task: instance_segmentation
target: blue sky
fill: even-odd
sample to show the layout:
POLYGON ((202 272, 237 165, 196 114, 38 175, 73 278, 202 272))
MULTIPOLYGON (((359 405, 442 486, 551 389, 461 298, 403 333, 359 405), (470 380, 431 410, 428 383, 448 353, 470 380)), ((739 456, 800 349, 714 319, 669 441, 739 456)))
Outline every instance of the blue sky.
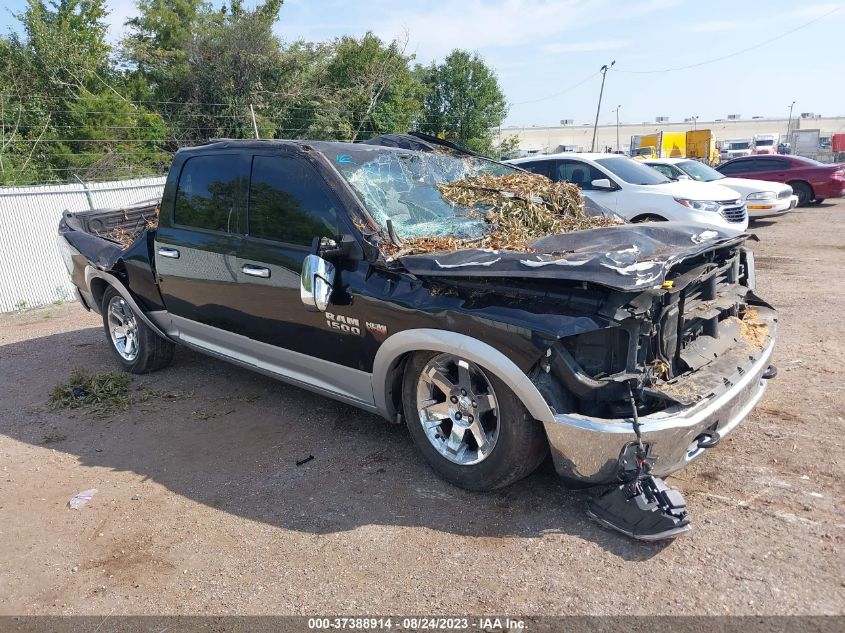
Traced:
MULTIPOLYGON (((746 118, 757 115, 786 117, 789 103, 796 100, 796 112, 812 112, 828 116, 845 114, 845 64, 841 42, 845 28, 845 2, 790 2, 779 0, 439 0, 433 3, 420 0, 286 0, 276 30, 285 40, 328 39, 345 34, 360 35, 370 30, 386 39, 408 37, 408 49, 423 63, 446 56, 456 46, 479 52, 496 71, 512 108, 506 124, 556 124, 562 119, 575 119, 576 123, 593 121, 600 83, 599 66, 616 59, 615 69, 608 73, 600 123, 614 121, 613 108, 620 104, 620 121, 634 124, 667 115, 674 121, 695 115, 706 121, 736 112, 746 118), (740 51, 783 35, 780 39, 715 62, 675 71, 640 74, 629 71, 663 70, 692 65, 740 51), (842 8, 803 29, 787 32, 838 8, 842 8)), ((119 39, 123 22, 136 11, 134 0, 108 0, 111 39, 119 39)), ((8 9, 20 10, 25 0, 6 0, 0 12, 0 28, 7 30, 15 23, 8 9)))

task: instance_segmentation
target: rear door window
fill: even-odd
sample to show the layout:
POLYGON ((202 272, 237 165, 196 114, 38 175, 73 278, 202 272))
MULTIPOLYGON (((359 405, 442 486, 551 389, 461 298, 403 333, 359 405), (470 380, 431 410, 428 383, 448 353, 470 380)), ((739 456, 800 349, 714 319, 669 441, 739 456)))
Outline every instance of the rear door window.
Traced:
POLYGON ((550 172, 551 161, 545 160, 535 161, 520 163, 517 166, 533 173, 539 174, 554 179, 552 174, 550 172))
POLYGON ((788 161, 781 159, 755 159, 755 171, 772 171, 788 169, 791 165, 788 161))
POLYGON ((207 230, 234 233, 238 232, 237 202, 239 193, 239 183, 237 166, 238 156, 227 154, 190 157, 183 165, 178 183, 174 208, 174 223, 207 230))
POLYGON ((337 233, 337 203, 318 173, 302 159, 292 157, 257 155, 253 157, 248 204, 248 232, 250 236, 269 240, 310 247, 314 237, 334 237, 337 233))

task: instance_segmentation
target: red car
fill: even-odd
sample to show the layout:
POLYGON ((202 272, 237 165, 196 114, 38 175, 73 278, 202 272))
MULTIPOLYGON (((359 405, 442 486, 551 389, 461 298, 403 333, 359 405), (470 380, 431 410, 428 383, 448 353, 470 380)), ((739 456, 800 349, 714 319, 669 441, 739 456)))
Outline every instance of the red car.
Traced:
POLYGON ((794 194, 798 196, 798 205, 805 205, 812 201, 819 203, 825 199, 845 196, 845 164, 826 164, 804 157, 787 155, 759 156, 737 157, 718 166, 717 170, 726 176, 755 179, 785 183, 792 186, 794 194))

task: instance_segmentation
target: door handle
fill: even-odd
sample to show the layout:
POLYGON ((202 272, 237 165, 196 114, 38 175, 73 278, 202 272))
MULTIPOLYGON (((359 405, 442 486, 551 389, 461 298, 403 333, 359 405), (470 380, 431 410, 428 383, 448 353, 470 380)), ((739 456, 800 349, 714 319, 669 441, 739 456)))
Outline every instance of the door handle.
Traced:
POLYGON ((270 278, 270 271, 268 268, 254 265, 252 264, 244 264, 241 269, 244 274, 261 278, 270 278))
POLYGON ((181 256, 177 249, 165 247, 160 247, 158 250, 158 254, 163 257, 177 259, 181 256))

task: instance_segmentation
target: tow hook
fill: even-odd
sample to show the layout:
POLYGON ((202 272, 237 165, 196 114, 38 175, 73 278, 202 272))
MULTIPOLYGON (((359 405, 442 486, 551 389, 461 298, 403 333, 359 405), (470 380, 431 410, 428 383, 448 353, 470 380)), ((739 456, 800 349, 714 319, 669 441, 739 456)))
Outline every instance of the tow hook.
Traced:
POLYGON ((767 369, 763 373, 761 377, 762 379, 769 380, 774 378, 777 376, 778 372, 777 368, 773 365, 769 365, 767 369))
POLYGON ((696 438, 698 449, 707 449, 716 447, 721 442, 721 436, 715 432, 704 432, 696 438))

